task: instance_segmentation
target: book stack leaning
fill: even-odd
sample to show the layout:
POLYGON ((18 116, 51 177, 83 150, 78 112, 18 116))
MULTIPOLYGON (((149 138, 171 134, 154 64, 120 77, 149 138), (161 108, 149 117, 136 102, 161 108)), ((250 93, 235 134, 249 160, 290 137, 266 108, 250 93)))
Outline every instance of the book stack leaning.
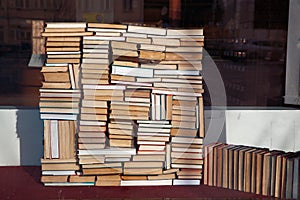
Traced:
POLYGON ((42 35, 46 38, 47 59, 42 71, 45 80, 40 91, 40 112, 45 125, 44 134, 44 157, 42 161, 42 182, 46 185, 85 185, 108 186, 155 185, 199 185, 202 178, 203 155, 202 144, 204 135, 202 85, 202 63, 203 29, 197 29, 179 30, 116 24, 84 23, 47 23, 42 35))
POLYGON ((204 184, 242 191, 254 193, 259 195, 270 196, 285 199, 299 199, 299 195, 300 189, 299 185, 300 181, 300 166, 299 164, 300 156, 299 152, 286 152, 274 150, 270 151, 269 149, 252 147, 240 145, 235 145, 219 143, 213 143, 204 146, 205 153, 204 180, 204 184))

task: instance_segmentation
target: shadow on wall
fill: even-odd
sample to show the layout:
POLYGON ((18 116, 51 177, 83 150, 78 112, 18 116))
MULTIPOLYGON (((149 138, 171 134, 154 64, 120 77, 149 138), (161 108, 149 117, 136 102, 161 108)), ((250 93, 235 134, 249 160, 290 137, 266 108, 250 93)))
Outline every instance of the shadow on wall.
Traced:
POLYGON ((16 128, 17 134, 20 139, 20 166, 40 166, 40 160, 43 154, 43 122, 40 118, 38 109, 18 109, 17 114, 17 124, 16 128))

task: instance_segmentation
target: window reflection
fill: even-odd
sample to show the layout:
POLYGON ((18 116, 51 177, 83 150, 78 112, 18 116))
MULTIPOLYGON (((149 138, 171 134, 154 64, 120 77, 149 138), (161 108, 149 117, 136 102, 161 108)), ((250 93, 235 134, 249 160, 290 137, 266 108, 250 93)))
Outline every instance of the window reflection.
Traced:
MULTIPOLYGON (((38 88, 42 79, 39 69, 26 67, 32 52, 32 33, 31 20, 58 21, 80 21, 114 23, 142 23, 152 26, 193 28, 191 27, 204 27, 205 39, 205 48, 214 59, 222 75, 227 94, 228 105, 234 106, 238 105, 255 106, 279 106, 283 104, 282 98, 284 90, 284 81, 288 17, 289 1, 275 0, 247 0, 243 1, 233 0, 110 0, 76 0, 72 1, 64 0, 0 0, 0 105, 37 106, 38 98, 38 88)), ((206 92, 206 102, 209 102, 209 96, 206 92)))

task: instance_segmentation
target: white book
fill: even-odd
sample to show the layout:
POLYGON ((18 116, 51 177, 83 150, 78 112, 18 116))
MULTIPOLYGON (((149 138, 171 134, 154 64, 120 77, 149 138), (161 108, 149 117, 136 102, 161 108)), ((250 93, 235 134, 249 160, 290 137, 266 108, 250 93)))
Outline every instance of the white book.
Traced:
POLYGON ((50 123, 50 129, 51 133, 50 137, 51 143, 50 141, 51 145, 51 158, 55 159, 56 158, 58 159, 60 157, 59 152, 59 136, 58 121, 56 120, 51 120, 50 123))
POLYGON ((46 25, 47 28, 86 28, 87 26, 86 22, 71 22, 73 23, 67 22, 47 22, 46 25))
POLYGON ((194 165, 190 164, 192 165, 188 164, 171 164, 171 167, 174 168, 179 168, 194 169, 202 169, 202 165, 194 165))
POLYGON ((151 124, 153 123, 149 124, 151 123, 148 124, 144 123, 139 123, 138 121, 139 127, 143 127, 156 128, 172 128, 172 125, 170 124, 163 124, 159 123, 155 124, 156 123, 151 124))
POLYGON ((166 47, 161 45, 157 45, 145 44, 141 44, 140 47, 140 49, 145 50, 155 51, 159 51, 164 52, 166 49, 166 47))
POLYGON ((161 120, 165 120, 166 118, 166 95, 160 95, 161 105, 161 112, 160 110, 161 114, 161 120))
POLYGON ((151 93, 151 119, 154 120, 156 119, 156 114, 155 111, 156 113, 156 108, 155 107, 156 103, 155 100, 156 102, 155 94, 151 93))
POLYGON ((203 95, 199 93, 196 93, 184 92, 180 92, 169 90, 165 90, 155 89, 151 91, 153 92, 151 93, 156 94, 166 94, 180 96, 198 97, 200 97, 203 95))
POLYGON ((139 26, 135 26, 129 25, 128 28, 128 32, 141 33, 145 34, 162 35, 166 35, 167 32, 166 29, 162 28, 148 27, 139 26))
POLYGON ((151 127, 153 123, 154 124, 169 124, 169 121, 164 120, 156 121, 147 120, 147 121, 142 120, 138 120, 137 123, 140 124, 150 124, 151 127))
POLYGON ((165 146, 164 145, 158 146, 160 145, 140 145, 139 148, 139 150, 144 151, 149 151, 154 150, 154 151, 156 150, 161 151, 165 150, 165 146))
POLYGON ((125 102, 117 102, 113 101, 112 103, 111 101, 111 105, 116 105, 131 106, 137 106, 146 107, 150 107, 150 103, 139 103, 125 102))
POLYGON ((192 101, 197 101, 197 98, 196 97, 192 97, 178 96, 173 96, 174 101, 175 100, 179 100, 192 101))
POLYGON ((166 133, 170 133, 170 129, 158 128, 154 129, 156 128, 143 127, 139 127, 138 130, 138 132, 153 132, 151 133, 155 132, 166 133))
POLYGON ((145 77, 152 78, 154 74, 153 69, 138 68, 126 67, 116 66, 112 66, 112 74, 122 75, 124 76, 128 76, 145 77))
POLYGON ((119 41, 125 41, 125 37, 111 37, 95 36, 86 36, 88 37, 84 37, 84 39, 88 40, 92 40, 107 41, 112 41, 110 40, 119 41))
POLYGON ((173 181, 173 185, 200 185, 200 180, 190 180, 186 179, 188 180, 182 179, 174 179, 173 181))
POLYGON ((126 88, 126 86, 122 85, 83 85, 83 89, 88 89, 103 90, 125 90, 126 88))
POLYGON ((44 183, 45 186, 93 186, 96 184, 93 182, 84 182, 80 183, 76 182, 56 182, 58 183, 54 182, 50 182, 52 183, 44 183))
POLYGON ((140 83, 148 83, 161 82, 161 78, 136 78, 136 81, 140 83))
POLYGON ((147 34, 132 33, 128 32, 124 32, 123 35, 123 37, 130 37, 143 38, 147 38, 147 34))
POLYGON ((129 97, 125 97, 125 101, 136 102, 146 103, 150 103, 150 99, 146 98, 137 98, 129 97))
POLYGON ((199 125, 200 120, 199 109, 199 105, 196 105, 196 128, 199 129, 200 127, 200 123, 199 125))
POLYGON ((63 97, 76 98, 80 98, 80 94, 78 93, 53 93, 55 92, 51 93, 52 92, 46 93, 42 92, 41 94, 40 92, 40 97, 63 97))
POLYGON ((41 119, 46 120, 53 120, 51 119, 60 120, 69 120, 76 121, 77 119, 77 115, 69 114, 50 114, 46 113, 48 114, 41 114, 40 117, 41 119))
POLYGON ((42 175, 52 175, 56 176, 65 175, 76 175, 76 172, 71 170, 51 170, 49 171, 42 171, 42 175))
POLYGON ((111 149, 91 150, 78 150, 79 155, 136 155, 136 149, 124 148, 109 148, 111 149))
POLYGON ((177 36, 186 35, 192 36, 197 35, 195 36, 199 35, 203 35, 203 29, 168 29, 167 31, 167 35, 177 36))
POLYGON ((60 89, 40 89, 38 90, 42 93, 64 93, 62 94, 67 93, 75 93, 79 94, 82 92, 79 90, 72 90, 68 89, 70 90, 60 89))
POLYGON ((74 72, 73 69, 73 65, 71 64, 68 65, 69 70, 69 74, 70 78, 71 86, 72 89, 76 89, 75 78, 74 72))
POLYGON ((146 141, 138 140, 137 143, 139 145, 165 145, 165 142, 157 141, 146 141))
POLYGON ((131 160, 131 157, 119 157, 121 158, 115 157, 106 157, 105 160, 105 162, 126 162, 131 160))
POLYGON ((111 80, 111 83, 117 84, 128 85, 141 86, 152 87, 152 84, 150 83, 145 83, 135 82, 125 81, 121 81, 111 80))
POLYGON ((129 180, 127 181, 121 180, 121 186, 159 186, 168 185, 172 185, 172 180, 129 180))
POLYGON ((155 98, 155 120, 162 120, 161 115, 161 101, 160 96, 162 95, 157 95, 156 93, 155 98))
POLYGON ((170 75, 186 75, 197 76, 199 75, 199 71, 197 70, 193 71, 195 70, 191 71, 187 70, 154 70, 154 75, 163 75, 167 74, 170 75))
POLYGON ((79 110, 78 109, 66 108, 62 109, 58 108, 51 108, 43 107, 45 108, 40 107, 40 113, 47 113, 51 114, 49 113, 55 114, 53 113, 58 114, 63 114, 61 113, 68 114, 79 114, 79 110))
POLYGON ((81 125, 88 126, 106 126, 106 122, 98 121, 86 121, 80 120, 79 124, 81 125))
POLYGON ((137 132, 138 137, 139 135, 142 136, 154 136, 169 137, 170 135, 170 133, 165 133, 157 132, 159 133, 155 132, 137 132))
POLYGON ((171 146, 172 145, 168 144, 166 146, 166 152, 165 163, 165 167, 166 169, 170 169, 171 167, 171 146))

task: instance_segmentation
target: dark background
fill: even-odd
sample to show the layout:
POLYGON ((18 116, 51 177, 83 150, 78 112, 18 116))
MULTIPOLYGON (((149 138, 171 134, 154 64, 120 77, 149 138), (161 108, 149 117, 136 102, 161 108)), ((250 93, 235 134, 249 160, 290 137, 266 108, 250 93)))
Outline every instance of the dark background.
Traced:
MULTIPOLYGON (((91 20, 78 17, 81 12, 99 14, 98 21, 109 23, 122 23, 122 19, 132 23, 143 23, 153 27, 161 19, 166 19, 169 27, 194 28, 204 28, 205 40, 205 48, 214 61, 221 75, 226 92, 227 106, 283 106, 285 76, 287 32, 289 1, 285 0, 200 0, 116 0, 112 1, 102 0, 98 7, 92 5, 94 0, 85 0, 87 10, 83 12, 83 4, 78 3, 78 1, 58 0, 0 0, 0 105, 4 105, 38 107, 38 89, 41 84, 42 77, 39 68, 31 68, 27 67, 32 51, 32 33, 31 20, 60 21, 87 21, 91 20), (169 9, 166 16, 161 16, 161 11, 164 6, 169 9), (142 15, 131 16, 127 13, 139 11, 142 15), (110 18, 102 17, 102 10, 105 16, 114 16, 110 18)), ((211 98, 208 86, 205 93, 205 105, 211 105, 211 98)))

